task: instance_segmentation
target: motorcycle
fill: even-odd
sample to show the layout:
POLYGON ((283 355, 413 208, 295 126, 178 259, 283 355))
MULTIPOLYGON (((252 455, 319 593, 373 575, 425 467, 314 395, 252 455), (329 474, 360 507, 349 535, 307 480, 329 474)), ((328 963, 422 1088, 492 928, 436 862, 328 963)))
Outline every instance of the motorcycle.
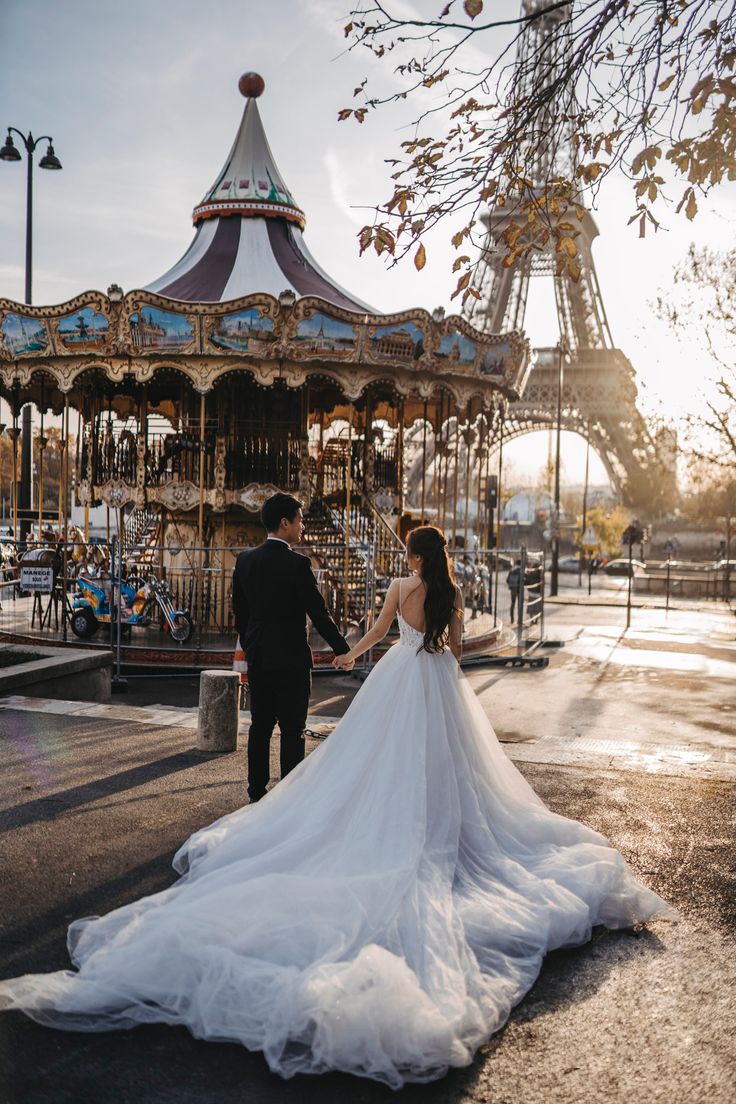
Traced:
POLYGON ((119 587, 121 610, 121 628, 129 631, 134 626, 149 626, 153 620, 157 607, 163 613, 166 629, 177 643, 184 644, 191 636, 193 628, 189 610, 176 610, 171 600, 167 584, 152 574, 143 579, 137 578, 127 580, 78 576, 76 580, 77 593, 73 601, 70 622, 72 630, 79 639, 89 639, 95 635, 101 623, 111 623, 117 620, 116 611, 111 602, 112 586, 119 587))

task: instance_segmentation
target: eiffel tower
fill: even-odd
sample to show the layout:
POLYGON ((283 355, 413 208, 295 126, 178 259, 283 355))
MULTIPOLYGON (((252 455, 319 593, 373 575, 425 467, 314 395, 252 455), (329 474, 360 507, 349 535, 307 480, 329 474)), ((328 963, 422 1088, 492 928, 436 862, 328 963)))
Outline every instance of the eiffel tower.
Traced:
MULTIPOLYGON (((561 342, 570 356, 564 367, 562 402, 562 428, 580 433, 599 454, 611 480, 626 505, 651 514, 666 507, 675 490, 675 438, 667 427, 653 434, 638 409, 634 368, 624 353, 614 345, 592 254, 592 244, 599 232, 590 211, 585 210, 577 240, 580 277, 575 283, 567 275, 557 276, 553 241, 548 251, 536 251, 510 268, 503 268, 504 249, 496 246, 510 216, 506 209, 497 209, 482 218, 488 233, 474 276, 474 286, 481 292, 481 300, 468 300, 467 315, 477 327, 496 333, 523 327, 531 280, 536 276, 553 279, 561 342)), ((539 349, 521 398, 510 406, 503 436, 508 439, 555 424, 557 404, 557 349, 539 349)), ((516 69, 523 84, 533 59, 547 68, 550 81, 563 58, 569 37, 565 32, 571 17, 571 4, 533 19, 521 36, 516 69)), ((541 192, 546 182, 557 177, 573 181, 577 156, 569 139, 553 149, 543 141, 536 142, 531 174, 535 188, 541 192)), ((521 15, 530 15, 546 5, 547 0, 522 0, 521 15)), ((542 119, 539 132, 548 131, 542 119)))

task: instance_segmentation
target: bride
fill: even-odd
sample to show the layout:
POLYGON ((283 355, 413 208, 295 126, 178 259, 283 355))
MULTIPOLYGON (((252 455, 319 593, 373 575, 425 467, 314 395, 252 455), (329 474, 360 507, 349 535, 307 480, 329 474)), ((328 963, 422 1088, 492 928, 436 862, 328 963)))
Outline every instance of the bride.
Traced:
POLYGON ((638 882, 620 854, 599 833, 550 811, 506 757, 460 669, 462 594, 452 581, 444 537, 438 529, 425 525, 409 535, 407 558, 413 577, 392 582, 377 623, 337 665, 348 665, 384 637, 397 614, 401 639, 383 657, 328 740, 263 798, 194 833, 173 858, 180 879, 170 888, 101 916, 78 920, 69 927, 69 953, 77 969, 0 981, 0 1007, 20 1009, 43 1024, 70 1030, 99 1031, 156 1022, 185 1025, 196 1038, 236 1042, 263 1053, 271 1069, 282 1076, 340 1070, 382 1081, 392 1087, 439 1078, 452 1066, 465 1066, 533 985, 547 951, 586 942, 594 925, 622 928, 672 912, 662 899, 638 882))

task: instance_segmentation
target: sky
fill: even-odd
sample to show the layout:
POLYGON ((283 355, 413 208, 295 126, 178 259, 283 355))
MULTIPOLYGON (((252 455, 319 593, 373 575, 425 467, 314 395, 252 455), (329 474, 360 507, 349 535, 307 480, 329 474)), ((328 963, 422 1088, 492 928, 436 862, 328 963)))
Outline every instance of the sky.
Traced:
MULTIPOLYGON (((368 74, 379 92, 396 88, 390 67, 374 61, 366 51, 346 52, 343 32, 349 0, 153 0, 0 0, 0 35, 4 59, 0 74, 0 130, 10 125, 53 137, 63 172, 34 172, 34 303, 61 303, 87 289, 105 289, 115 281, 127 291, 150 283, 180 258, 192 238, 191 210, 215 179, 231 146, 245 104, 236 86, 242 72, 258 70, 267 84, 259 105, 270 144, 284 179, 307 216, 305 241, 321 266, 355 294, 385 312, 415 307, 452 309, 450 225, 429 239, 427 267, 419 274, 410 263, 390 269, 374 255, 359 256, 356 236, 374 204, 391 195, 387 158, 394 156, 412 116, 406 104, 366 118, 364 125, 336 121, 339 108, 353 105, 352 90, 368 74)), ((736 198, 724 188, 712 194, 694 225, 669 215, 667 229, 641 241, 626 223, 631 206, 627 182, 617 178, 604 187, 595 216, 600 232, 593 253, 614 339, 635 365, 643 410, 677 417, 691 410, 705 370, 697 340, 683 346, 654 315, 653 304, 693 239, 718 249, 734 241, 736 198)), ((24 287, 25 163, 0 163, 0 297, 22 300, 24 287)), ((554 344, 558 337, 551 284, 533 282, 525 328, 533 344, 554 344)), ((514 469, 535 474, 547 459, 546 433, 520 439, 511 446, 514 469)), ((585 449, 582 439, 566 434, 562 453, 569 480, 581 478, 585 449)), ((435 13, 438 0, 395 0, 395 7, 420 16, 435 13)), ((501 0, 495 5, 500 17, 517 15, 518 0, 501 0)), ((604 475, 596 457, 590 471, 594 482, 604 475)), ((495 39, 489 38, 482 47, 493 52, 495 39)))

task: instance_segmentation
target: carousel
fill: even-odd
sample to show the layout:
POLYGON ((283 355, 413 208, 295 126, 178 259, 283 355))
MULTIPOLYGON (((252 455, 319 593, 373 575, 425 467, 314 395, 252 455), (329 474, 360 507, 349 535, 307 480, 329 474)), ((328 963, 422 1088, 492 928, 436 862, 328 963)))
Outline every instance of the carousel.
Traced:
POLYGON ((232 635, 229 576, 238 550, 263 539, 257 512, 265 498, 279 489, 296 495, 305 505, 307 544, 330 606, 344 626, 370 617, 382 580, 396 572, 406 530, 424 519, 442 525, 455 547, 467 547, 469 534, 487 531, 490 458, 506 402, 519 396, 529 369, 529 347, 522 333, 487 334, 458 316, 419 309, 384 315, 341 287, 322 270, 304 242, 305 214, 287 188, 267 142, 257 102, 265 87, 260 75, 248 73, 238 83, 246 104, 232 148, 211 188, 193 210, 194 238, 179 262, 141 290, 86 291, 65 304, 38 308, 0 298, 0 393, 9 406, 13 472, 11 514, 13 541, 19 542, 18 471, 22 411, 32 405, 40 474, 38 498, 43 499, 44 418, 61 425, 63 461, 59 483, 59 528, 64 546, 75 547, 75 571, 105 572, 105 564, 88 564, 89 518, 93 506, 107 506, 108 532, 118 535, 122 574, 151 573, 168 583, 174 607, 186 609, 199 645, 232 635), (71 505, 84 508, 79 530, 71 534, 71 505))

